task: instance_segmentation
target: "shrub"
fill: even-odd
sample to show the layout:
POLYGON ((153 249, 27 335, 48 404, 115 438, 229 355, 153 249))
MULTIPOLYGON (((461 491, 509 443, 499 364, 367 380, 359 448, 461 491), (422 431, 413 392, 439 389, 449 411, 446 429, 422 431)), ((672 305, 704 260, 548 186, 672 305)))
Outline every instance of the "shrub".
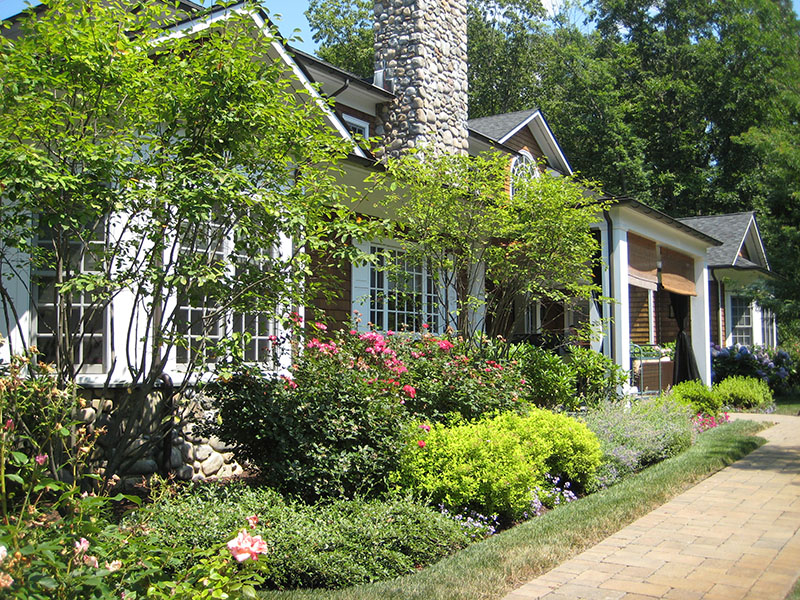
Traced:
POLYGON ((774 392, 785 392, 792 384, 793 377, 797 371, 797 361, 792 359, 790 353, 783 349, 736 346, 725 348, 712 344, 711 352, 712 356, 712 366, 714 373, 714 381, 719 383, 732 376, 738 376, 756 378, 765 381, 774 392))
POLYGON ((590 485, 601 458, 600 446, 596 438, 583 424, 572 418, 533 408, 528 416, 507 413, 475 423, 451 426, 422 424, 409 432, 409 440, 403 453, 399 469, 393 479, 399 487, 429 496, 433 502, 451 506, 465 506, 484 513, 496 512, 506 519, 516 519, 531 509, 532 495, 537 488, 548 491, 553 483, 546 478, 548 474, 577 485, 578 489, 590 485))
POLYGON ((389 336, 389 343, 408 369, 407 376, 417 392, 413 398, 406 399, 405 406, 418 419, 446 422, 453 414, 467 420, 476 420, 485 415, 508 410, 524 410, 525 403, 520 400, 526 397, 530 385, 520 371, 518 361, 500 358, 495 351, 487 351, 488 340, 484 340, 478 348, 457 337, 437 337, 426 333, 421 336, 399 335, 389 336))
POLYGON ((600 485, 608 485, 620 478, 640 470, 654 463, 676 455, 690 446, 692 442, 691 414, 685 405, 669 397, 642 399, 636 402, 624 401, 614 401, 603 403, 587 412, 584 419, 589 429, 595 433, 601 444, 604 455, 604 464, 601 470, 600 485))
POLYGON ((273 589, 290 589, 306 587, 334 588, 396 577, 433 562, 465 546, 473 539, 466 532, 456 519, 404 497, 396 497, 386 501, 342 500, 327 505, 313 506, 285 502, 273 491, 234 483, 229 485, 209 484, 189 487, 162 495, 152 504, 127 518, 124 525, 134 531, 146 529, 154 544, 177 550, 175 561, 182 570, 195 557, 190 549, 210 547, 230 538, 251 517, 257 517, 250 533, 261 536, 269 551, 260 557, 256 566, 264 579, 264 586, 273 589))
POLYGON ((676 401, 690 407, 694 414, 702 414, 712 416, 717 416, 722 408, 722 402, 720 397, 699 380, 693 380, 680 383, 672 387, 669 393, 670 397, 676 401))
POLYGON ((761 379, 738 376, 729 376, 719 383, 714 385, 712 389, 723 406, 744 409, 764 409, 773 403, 773 394, 768 384, 761 379))
POLYGON ((609 358, 600 353, 588 348, 573 346, 569 350, 568 361, 569 366, 575 376, 577 408, 582 405, 587 406, 594 406, 601 402, 618 398, 618 390, 627 382, 627 376, 624 370, 609 358))
POLYGON ((571 408, 575 402, 575 374, 556 353, 527 344, 519 344, 514 348, 513 355, 519 364, 520 372, 528 387, 526 398, 530 403, 540 407, 554 409, 558 407, 571 408))

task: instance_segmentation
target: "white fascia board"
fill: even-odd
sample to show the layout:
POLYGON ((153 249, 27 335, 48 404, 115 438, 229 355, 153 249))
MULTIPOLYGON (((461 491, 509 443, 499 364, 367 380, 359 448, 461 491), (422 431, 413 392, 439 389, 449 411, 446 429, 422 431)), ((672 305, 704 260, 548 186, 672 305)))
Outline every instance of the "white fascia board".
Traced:
POLYGON ((332 127, 346 140, 350 143, 354 154, 363 158, 367 157, 363 150, 358 146, 348 130, 336 116, 317 90, 285 49, 279 39, 271 35, 269 23, 256 11, 246 8, 242 4, 232 6, 211 15, 179 24, 173 27, 168 34, 156 40, 155 44, 170 39, 186 35, 192 35, 207 29, 212 24, 218 21, 229 18, 232 14, 248 14, 253 20, 260 31, 272 38, 271 47, 291 70, 319 107, 332 127))
POLYGON ((705 260, 709 243, 694 237, 688 233, 659 220, 649 217, 624 206, 612 206, 609 211, 615 226, 623 228, 630 232, 654 241, 659 245, 705 260))
POLYGON ((541 112, 538 110, 524 120, 502 138, 499 141, 504 144, 524 127, 528 125, 534 138, 544 152, 551 164, 564 174, 572 175, 572 170, 555 137, 541 112))
POLYGON ((753 240, 762 265, 768 270, 771 270, 768 261, 759 228, 753 215, 751 219, 746 232, 745 237, 742 241, 742 245, 745 243, 747 235, 749 234, 753 240))

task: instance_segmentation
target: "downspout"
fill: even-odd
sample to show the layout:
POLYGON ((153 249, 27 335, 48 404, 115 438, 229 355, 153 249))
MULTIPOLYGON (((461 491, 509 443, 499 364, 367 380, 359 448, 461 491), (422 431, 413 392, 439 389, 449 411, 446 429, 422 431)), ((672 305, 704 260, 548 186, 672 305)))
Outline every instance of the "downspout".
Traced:
POLYGON ((329 97, 334 98, 347 89, 350 85, 351 80, 350 78, 346 78, 344 84, 338 89, 334 92, 329 95, 329 97))
POLYGON ((712 278, 716 285, 716 290, 718 303, 717 312, 718 326, 717 330, 718 340, 717 344, 721 347, 727 346, 727 341, 725 333, 725 329, 723 320, 724 310, 724 296, 721 282, 716 277, 714 269, 710 268, 708 270, 712 278))
MULTIPOLYGON (((609 293, 613 293, 613 276, 612 259, 613 237, 613 225, 609 210, 603 210, 603 216, 607 226, 607 258, 609 285, 609 293)), ((609 357, 614 361, 614 321, 610 314, 603 314, 609 326, 609 334, 608 338, 609 346, 609 357)), ((611 307, 610 303, 604 303, 610 312, 611 307)))

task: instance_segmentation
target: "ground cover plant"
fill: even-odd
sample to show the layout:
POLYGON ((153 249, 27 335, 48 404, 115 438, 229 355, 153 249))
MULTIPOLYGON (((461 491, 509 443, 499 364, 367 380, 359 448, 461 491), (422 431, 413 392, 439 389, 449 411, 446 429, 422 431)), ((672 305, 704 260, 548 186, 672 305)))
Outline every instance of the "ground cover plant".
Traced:
POLYGON ((613 484, 625 477, 661 460, 674 456, 687 449, 693 443, 693 433, 690 419, 694 413, 683 403, 670 396, 632 401, 628 399, 603 403, 585 413, 582 417, 590 430, 594 432, 600 441, 603 452, 603 462, 598 475, 598 485, 602 487, 613 484))

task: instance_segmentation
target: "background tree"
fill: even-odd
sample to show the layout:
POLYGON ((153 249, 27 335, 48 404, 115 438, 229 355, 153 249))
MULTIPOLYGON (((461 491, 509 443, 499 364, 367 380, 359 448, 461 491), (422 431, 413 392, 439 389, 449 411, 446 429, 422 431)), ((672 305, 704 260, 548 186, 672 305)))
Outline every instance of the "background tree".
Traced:
POLYGON ((23 20, 21 36, 0 41, 0 185, 3 191, 0 218, 0 284, 6 328, 12 329, 29 309, 36 310, 45 358, 55 361, 61 382, 74 381, 82 367, 101 358, 106 343, 107 386, 113 379, 125 381, 131 393, 122 396, 109 426, 109 475, 137 455, 129 453, 138 432, 151 430, 153 442, 164 438, 169 405, 147 410, 153 391, 161 385, 170 355, 181 358, 180 392, 212 364, 250 348, 250 333, 265 334, 264 328, 287 317, 291 307, 305 304, 316 292, 307 280, 311 252, 348 253, 351 246, 329 241, 357 237, 360 230, 346 204, 347 191, 337 184, 338 162, 349 150, 325 123, 319 103, 303 91, 278 62, 261 59, 271 34, 257 32, 247 9, 204 30, 202 42, 190 37, 166 37, 160 27, 170 24, 160 4, 147 2, 134 14, 122 2, 60 2, 52 2, 46 12, 23 20), (28 294, 20 303, 7 289, 9 280, 25 281, 33 268, 28 294), (119 330, 126 332, 124 346, 113 343, 119 330), (118 297, 124 300, 111 315, 110 302, 118 297))

